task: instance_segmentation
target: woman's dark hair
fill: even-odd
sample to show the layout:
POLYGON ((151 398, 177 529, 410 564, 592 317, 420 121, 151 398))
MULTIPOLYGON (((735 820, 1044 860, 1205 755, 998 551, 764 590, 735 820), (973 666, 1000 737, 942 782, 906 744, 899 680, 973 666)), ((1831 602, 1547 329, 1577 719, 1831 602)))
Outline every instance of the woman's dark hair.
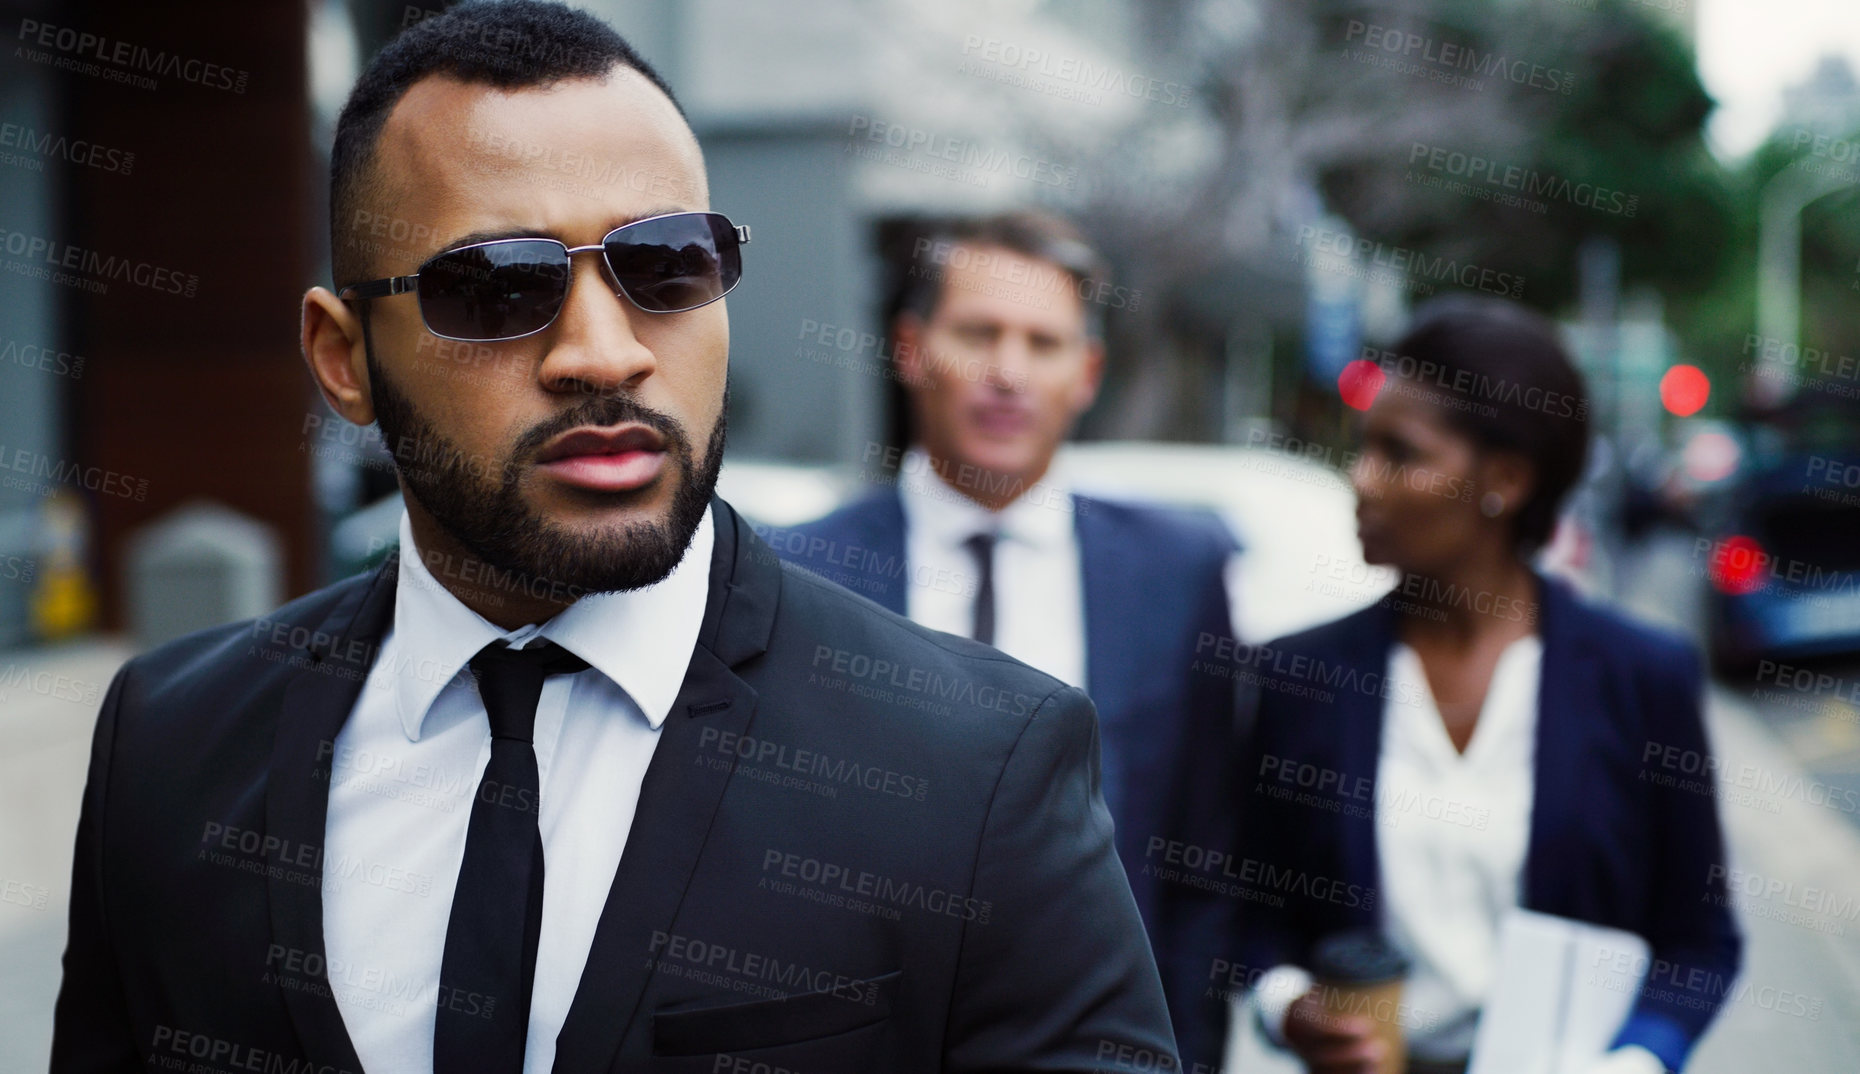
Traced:
POLYGON ((1515 517, 1514 536, 1520 553, 1531 555, 1551 538, 1562 502, 1584 473, 1589 441, 1589 401, 1584 381, 1560 340, 1555 326, 1542 316, 1510 301, 1481 296, 1449 295, 1420 306, 1407 333, 1382 360, 1383 371, 1406 383, 1404 389, 1436 406, 1449 426, 1483 450, 1513 452, 1530 461, 1536 474, 1533 492, 1515 517))

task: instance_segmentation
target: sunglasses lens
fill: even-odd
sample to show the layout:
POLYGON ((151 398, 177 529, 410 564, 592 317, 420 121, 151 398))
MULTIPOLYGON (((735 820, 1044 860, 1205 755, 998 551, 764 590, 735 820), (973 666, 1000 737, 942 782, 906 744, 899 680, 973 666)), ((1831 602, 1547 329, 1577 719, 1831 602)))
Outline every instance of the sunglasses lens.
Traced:
POLYGON ((568 289, 569 265, 564 246, 552 241, 519 239, 489 243, 440 254, 421 267, 416 287, 424 323, 434 334, 462 340, 489 341, 519 337, 544 329, 560 311, 568 289))
POLYGON ((741 256, 736 231, 727 218, 718 213, 684 213, 643 220, 623 227, 608 236, 604 246, 609 265, 622 290, 640 309, 652 312, 678 312, 693 309, 722 297, 737 283, 741 274, 741 256))

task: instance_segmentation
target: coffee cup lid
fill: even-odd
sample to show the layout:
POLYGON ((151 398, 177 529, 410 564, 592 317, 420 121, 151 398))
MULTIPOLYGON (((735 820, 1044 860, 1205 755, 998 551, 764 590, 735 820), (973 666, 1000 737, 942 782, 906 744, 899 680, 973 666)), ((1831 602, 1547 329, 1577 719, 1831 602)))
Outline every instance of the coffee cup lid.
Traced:
POLYGON ((1333 934, 1320 941, 1314 950, 1311 971, 1317 979, 1341 983, 1360 984, 1377 983, 1406 977, 1410 965, 1408 957, 1378 930, 1366 929, 1333 934))

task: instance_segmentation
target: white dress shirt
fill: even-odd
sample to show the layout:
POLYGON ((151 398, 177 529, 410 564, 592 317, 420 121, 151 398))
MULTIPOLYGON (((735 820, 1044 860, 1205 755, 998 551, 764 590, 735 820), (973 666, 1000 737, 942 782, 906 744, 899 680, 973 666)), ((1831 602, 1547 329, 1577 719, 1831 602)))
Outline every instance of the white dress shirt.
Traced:
POLYGON ((467 607, 440 584, 417 555, 407 515, 400 520, 401 555, 393 623, 347 722, 334 741, 324 861, 324 929, 331 989, 365 1070, 431 1072, 439 970, 476 787, 490 756, 490 724, 465 665, 485 645, 502 637, 518 647, 540 635, 589 662, 588 670, 548 677, 538 705, 533 738, 542 794, 538 821, 545 852, 544 904, 524 1067, 531 1074, 550 1071, 557 1037, 573 999, 634 817, 643 778, 693 653, 705 606, 714 536, 708 509, 682 561, 665 580, 638 591, 587 595, 543 624, 503 631, 467 607))
MULTIPOLYGON (((1479 1012, 1497 977, 1499 928, 1508 909, 1520 904, 1534 798, 1535 749, 1542 664, 1542 639, 1530 634, 1511 642, 1498 659, 1472 736, 1463 754, 1452 744, 1417 652, 1398 641, 1391 649, 1375 793, 1376 832, 1384 930, 1412 961, 1402 994, 1405 1044, 1414 1056, 1444 1061, 1460 1060, 1472 1052, 1479 1012)), ((1313 983, 1304 968, 1283 965, 1264 975, 1255 996, 1269 1036, 1281 1045, 1285 1013, 1313 983)), ((1663 1065, 1652 1053, 1633 1045, 1611 1052, 1592 1069, 1597 1074, 1660 1074, 1663 1065)))
POLYGON ((913 446, 900 461, 898 488, 906 526, 907 616, 922 625, 967 637, 972 635, 979 564, 964 542, 979 532, 996 532, 993 577, 996 613, 994 647, 1081 690, 1087 685, 1082 571, 1071 490, 1054 470, 998 512, 990 511, 939 477, 922 448, 913 446))

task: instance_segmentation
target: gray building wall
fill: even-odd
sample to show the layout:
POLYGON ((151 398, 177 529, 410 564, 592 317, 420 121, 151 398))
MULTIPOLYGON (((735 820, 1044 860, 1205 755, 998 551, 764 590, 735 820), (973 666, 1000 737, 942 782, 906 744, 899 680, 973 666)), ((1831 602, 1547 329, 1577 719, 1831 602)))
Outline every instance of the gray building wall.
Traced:
POLYGON ((870 283, 874 278, 865 219, 851 204, 848 166, 837 124, 796 124, 701 131, 711 178, 713 206, 752 228, 752 242, 745 249, 745 279, 729 297, 731 328, 731 456, 821 462, 858 458, 864 444, 878 437, 884 363, 877 340, 870 283))
MULTIPOLYGON (((50 281, 10 270, 0 276, 0 448, 8 459, 64 460, 64 385, 72 378, 55 370, 72 363, 44 355, 63 352, 57 289, 50 281)), ((28 578, 44 574, 35 545, 43 481, 32 479, 30 488, 16 488, 0 482, 0 649, 22 643, 27 637, 28 578)), ((56 180, 60 161, 41 157, 21 148, 0 157, 0 227, 29 236, 55 236, 56 180)), ((46 68, 19 63, 0 66, 0 121, 42 134, 58 131, 46 68)), ((0 251, 0 257, 25 267, 35 262, 0 251)))

